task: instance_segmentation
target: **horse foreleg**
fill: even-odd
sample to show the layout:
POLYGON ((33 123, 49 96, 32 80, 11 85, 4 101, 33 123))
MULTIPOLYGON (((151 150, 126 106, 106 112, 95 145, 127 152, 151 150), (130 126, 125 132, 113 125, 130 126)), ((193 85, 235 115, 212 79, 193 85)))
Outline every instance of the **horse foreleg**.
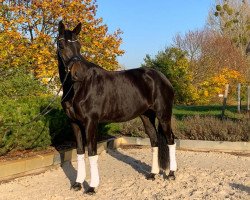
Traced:
POLYGON ((87 143, 88 145, 88 153, 90 166, 91 180, 89 186, 90 184, 90 186, 86 192, 87 194, 91 194, 95 193, 95 189, 99 184, 99 177, 98 164, 97 145, 97 140, 96 136, 97 132, 97 122, 93 120, 88 120, 87 124, 86 125, 87 143))
POLYGON ((77 191, 81 189, 82 188, 81 185, 84 181, 86 176, 85 161, 84 156, 85 158, 85 150, 80 127, 75 123, 71 123, 71 125, 73 129, 76 139, 77 145, 77 177, 75 183, 70 187, 74 190, 77 191))
POLYGON ((146 177, 147 180, 155 180, 155 175, 159 173, 160 171, 159 165, 158 162, 158 146, 157 135, 155 125, 155 115, 153 112, 149 112, 144 115, 140 116, 143 123, 145 129, 145 133, 149 136, 151 144, 152 150, 152 166, 150 174, 149 173, 146 177))

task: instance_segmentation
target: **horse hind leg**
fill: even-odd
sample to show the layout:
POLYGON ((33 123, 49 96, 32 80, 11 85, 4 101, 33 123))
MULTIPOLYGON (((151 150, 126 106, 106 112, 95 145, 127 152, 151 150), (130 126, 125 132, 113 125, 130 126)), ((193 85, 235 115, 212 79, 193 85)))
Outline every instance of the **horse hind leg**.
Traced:
POLYGON ((168 166, 168 162, 170 171, 168 176, 166 178, 170 180, 174 180, 175 178, 175 174, 174 174, 177 169, 176 156, 176 145, 174 141, 174 135, 172 131, 171 124, 171 118, 170 116, 168 120, 157 119, 159 120, 158 132, 159 144, 159 161, 160 167, 165 171, 168 166))
POLYGON ((149 111, 144 114, 145 115, 140 116, 143 123, 145 129, 145 133, 149 136, 151 144, 152 150, 152 166, 150 174, 147 175, 146 179, 151 180, 155 180, 155 175, 159 173, 160 169, 159 171, 158 156, 158 147, 157 134, 155 124, 155 114, 153 111, 149 111))

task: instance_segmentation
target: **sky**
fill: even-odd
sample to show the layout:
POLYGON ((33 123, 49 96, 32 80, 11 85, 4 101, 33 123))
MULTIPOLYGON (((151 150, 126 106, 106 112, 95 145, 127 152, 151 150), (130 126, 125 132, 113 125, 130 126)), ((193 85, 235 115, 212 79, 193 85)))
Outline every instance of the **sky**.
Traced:
POLYGON ((167 46, 171 45, 173 37, 177 33, 183 34, 190 30, 195 30, 204 27, 210 8, 214 4, 214 0, 97 0, 98 9, 97 10, 97 17, 102 17, 104 23, 108 25, 109 33, 112 33, 119 28, 123 31, 122 37, 123 41, 121 49, 125 50, 125 54, 118 57, 118 60, 121 65, 127 69, 132 68, 140 67, 146 55, 155 56, 159 51, 164 50, 167 46))

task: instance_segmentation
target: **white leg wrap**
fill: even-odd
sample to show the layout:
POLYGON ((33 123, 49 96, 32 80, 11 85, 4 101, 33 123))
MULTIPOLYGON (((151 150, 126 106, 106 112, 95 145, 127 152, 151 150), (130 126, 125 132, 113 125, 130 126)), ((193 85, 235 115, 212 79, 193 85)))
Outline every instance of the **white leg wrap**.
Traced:
POLYGON ((158 157, 158 147, 153 147, 152 150, 152 166, 151 173, 156 174, 160 173, 159 172, 158 157))
POLYGON ((86 175, 85 162, 84 155, 86 154, 77 154, 77 175, 76 182, 81 183, 83 183, 85 179, 86 175))
POLYGON ((90 167, 91 176, 90 187, 97 187, 99 184, 99 176, 98 165, 97 160, 98 162, 98 155, 94 156, 89 157, 90 167))
POLYGON ((170 171, 175 171, 177 170, 176 155, 176 144, 172 145, 168 145, 169 149, 170 164, 170 171))

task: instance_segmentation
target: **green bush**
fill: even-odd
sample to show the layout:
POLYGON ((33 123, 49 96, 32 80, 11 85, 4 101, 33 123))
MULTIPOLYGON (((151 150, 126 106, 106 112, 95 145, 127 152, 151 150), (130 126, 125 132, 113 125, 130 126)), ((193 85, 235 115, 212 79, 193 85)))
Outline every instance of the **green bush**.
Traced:
POLYGON ((45 116, 39 116, 37 119, 33 120, 40 112, 44 110, 51 101, 56 99, 48 92, 47 87, 40 83, 32 74, 27 72, 25 68, 21 68, 13 69, 0 69, 1 74, 0 79, 1 82, 0 87, 0 156, 12 150, 37 149, 45 148, 52 144, 58 143, 72 136, 71 130, 67 118, 61 108, 59 97, 48 109, 53 109, 50 113, 45 116))
POLYGON ((48 94, 47 89, 46 87, 37 80, 36 80, 32 74, 27 72, 25 68, 21 68, 21 67, 16 69, 10 68, 12 69, 2 69, 0 66, 0 83, 1 81, 0 88, 0 97, 2 100, 5 96, 11 99, 16 99, 24 97, 36 96, 40 96, 42 94, 48 94))
POLYGON ((21 98, 16 100, 10 99, 0 99, 0 156, 12 150, 37 149, 45 148, 54 143, 60 142, 59 138, 62 140, 71 135, 69 127, 68 119, 63 112, 59 107, 58 102, 53 106, 53 110, 46 116, 40 116, 36 119, 34 119, 48 104, 51 98, 45 97, 31 97, 27 98, 21 98))
POLYGON ((16 100, 10 99, 1 99, 0 102, 1 105, 0 110, 0 155, 4 154, 9 151, 13 149, 21 150, 24 149, 31 149, 36 147, 40 147, 42 148, 47 146, 51 144, 49 134, 46 133, 49 132, 48 127, 45 122, 44 118, 39 119, 39 120, 29 124, 22 126, 21 124, 27 123, 40 112, 40 107, 44 102, 40 99, 34 98, 29 100, 25 99, 20 99, 16 100))

